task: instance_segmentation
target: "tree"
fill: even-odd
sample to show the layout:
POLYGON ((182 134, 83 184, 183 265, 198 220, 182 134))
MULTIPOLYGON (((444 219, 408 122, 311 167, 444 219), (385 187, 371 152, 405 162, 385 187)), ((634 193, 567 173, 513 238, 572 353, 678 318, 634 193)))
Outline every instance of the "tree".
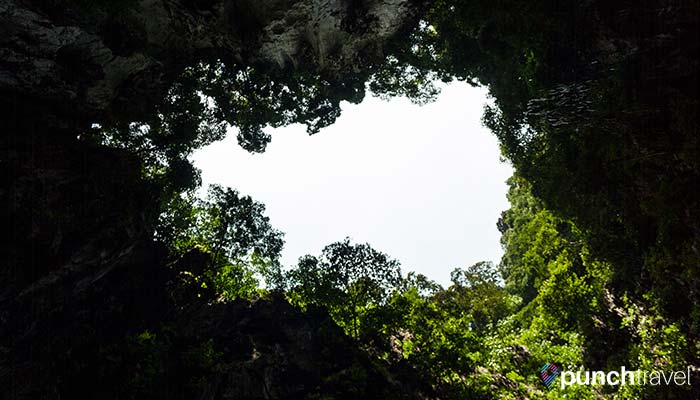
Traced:
POLYGON ((502 285, 500 275, 492 262, 480 262, 464 269, 456 269, 452 271, 451 276, 452 285, 441 295, 445 307, 451 307, 454 314, 465 313, 470 316, 470 329, 475 332, 482 333, 494 327, 497 322, 512 314, 518 304, 520 299, 509 294, 502 285))
POLYGON ((258 282, 254 275, 271 276, 280 268, 279 259, 283 246, 283 234, 271 226, 269 218, 264 215, 265 207, 248 196, 240 196, 236 190, 215 185, 211 185, 206 200, 197 199, 193 194, 174 197, 165 211, 161 216, 155 238, 168 246, 175 265, 200 287, 204 285, 209 291, 228 299, 250 296, 258 289, 258 282))
POLYGON ((398 261, 390 259, 387 255, 374 249, 368 244, 351 244, 350 239, 346 239, 342 242, 337 242, 325 247, 320 257, 306 256, 301 258, 296 268, 289 272, 290 296, 293 302, 303 306, 310 304, 327 307, 335 320, 355 339, 359 338, 361 318, 369 309, 384 305, 392 292, 400 282, 400 266, 398 261))

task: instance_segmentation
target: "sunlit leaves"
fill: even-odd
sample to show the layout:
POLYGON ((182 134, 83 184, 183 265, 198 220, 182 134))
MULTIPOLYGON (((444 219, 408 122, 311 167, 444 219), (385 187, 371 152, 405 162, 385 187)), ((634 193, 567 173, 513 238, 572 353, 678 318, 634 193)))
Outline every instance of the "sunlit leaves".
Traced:
POLYGON ((279 275, 279 259, 283 244, 283 234, 270 226, 269 218, 264 215, 265 208, 262 204, 254 201, 248 196, 240 196, 235 190, 214 185, 210 187, 206 200, 198 199, 191 195, 174 196, 161 216, 156 233, 156 238, 170 248, 171 256, 179 259, 174 264, 189 274, 189 281, 197 282, 205 288, 226 299, 251 296, 257 289, 259 284, 256 276, 271 279, 279 275), (200 253, 199 257, 192 256, 200 253))
POLYGON ((301 258, 296 269, 289 272, 291 299, 301 305, 313 304, 326 306, 339 324, 353 337, 357 339, 359 335, 361 316, 370 308, 384 305, 400 280, 400 270, 399 263, 366 244, 352 244, 347 240, 331 244, 323 249, 321 257, 306 256, 301 258))

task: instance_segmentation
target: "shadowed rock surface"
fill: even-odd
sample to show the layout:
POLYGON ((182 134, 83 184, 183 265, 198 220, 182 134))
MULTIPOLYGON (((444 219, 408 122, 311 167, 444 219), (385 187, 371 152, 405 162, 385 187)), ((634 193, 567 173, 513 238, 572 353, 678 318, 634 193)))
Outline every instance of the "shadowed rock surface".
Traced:
POLYGON ((93 2, 72 0, 28 1, 1 0, 0 5, 0 92, 5 101, 42 104, 62 113, 61 118, 93 122, 115 113, 125 113, 134 118, 157 99, 184 67, 206 58, 218 58, 244 65, 258 65, 279 69, 311 69, 326 73, 357 70, 371 61, 380 60, 384 55, 383 44, 415 17, 417 0, 332 1, 324 0, 289 1, 282 0, 208 1, 160 0, 128 1, 126 6, 100 1, 93 2))
POLYGON ((0 152, 2 223, 9 238, 1 244, 0 299, 0 399, 64 398, 273 399, 316 398, 415 398, 417 391, 392 379, 390 374, 363 354, 323 312, 300 313, 281 298, 225 303, 197 301, 177 305, 171 296, 178 277, 167 265, 167 251, 151 241, 159 207, 159 189, 142 178, 140 160, 124 150, 110 149, 78 140, 78 134, 95 122, 137 119, 159 101, 183 68, 206 59, 226 59, 239 65, 281 70, 304 69, 332 75, 383 57, 383 44, 413 18, 412 1, 132 1, 122 8, 109 2, 1 0, 0 5, 0 103, 2 107, 0 152))
MULTIPOLYGON (((686 0, 557 2, 479 1, 357 0, 157 0, 0 0, 0 220, 9 238, 0 244, 0 398, 162 398, 245 399, 540 398, 549 395, 533 373, 554 356, 591 369, 613 370, 622 364, 643 369, 690 367, 695 383, 700 359, 700 274, 698 95, 698 3, 686 0), (457 269, 455 285, 422 298, 407 290, 395 304, 367 304, 364 343, 356 331, 350 341, 324 311, 300 312, 279 295, 269 294, 254 302, 230 299, 242 294, 217 291, 211 275, 238 262, 239 255, 221 242, 239 240, 228 228, 244 226, 246 245, 263 241, 266 260, 273 260, 278 237, 262 214, 263 207, 248 198, 243 212, 217 219, 216 203, 233 209, 243 203, 235 191, 219 189, 219 203, 175 201, 202 184, 186 157, 195 149, 222 138, 227 124, 237 127, 239 144, 249 151, 262 152, 271 138, 261 128, 305 123, 310 134, 335 122, 343 101, 360 103, 368 89, 387 97, 404 95, 420 103, 435 94, 428 83, 437 77, 487 85, 497 105, 484 112, 484 123, 493 131, 517 172, 509 182, 511 206, 498 223, 506 253, 498 268, 505 285, 498 286, 494 268, 479 262, 465 275, 457 269), (198 216, 216 235, 186 236, 198 216), (171 218, 171 237, 160 236, 164 214, 171 218), (485 275, 483 286, 459 277, 485 275)), ((699 385, 632 388, 626 398, 696 398, 699 385)), ((287 291, 287 299, 302 307, 324 305, 340 326, 348 326, 325 298, 314 304, 287 291)), ((619 397, 617 392, 579 387, 575 398, 619 397)), ((227 283, 249 284, 232 267, 227 283)), ((425 290, 429 282, 407 282, 411 289, 425 290)), ((310 290, 313 295, 320 280, 308 279, 310 290)), ((252 283, 246 296, 260 293, 252 283)))

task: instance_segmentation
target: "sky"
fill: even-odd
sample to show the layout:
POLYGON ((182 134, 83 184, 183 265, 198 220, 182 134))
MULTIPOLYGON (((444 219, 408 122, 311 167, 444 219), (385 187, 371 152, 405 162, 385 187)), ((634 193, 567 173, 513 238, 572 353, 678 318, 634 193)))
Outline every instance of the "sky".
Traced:
POLYGON ((448 285, 451 270, 458 267, 466 267, 479 261, 499 261, 502 254, 496 223, 502 211, 508 209, 506 180, 512 173, 512 167, 501 160, 496 137, 480 124, 483 107, 488 100, 486 88, 475 88, 459 81, 444 85, 437 101, 423 106, 415 105, 403 97, 385 101, 368 95, 360 105, 342 104, 343 112, 335 124, 310 137, 301 125, 266 130, 273 137, 264 154, 251 154, 238 147, 235 131, 229 132, 226 139, 199 150, 192 156, 195 166, 201 169, 204 187, 210 184, 228 186, 265 204, 271 225, 285 233, 285 247, 282 257, 283 266, 293 266, 301 255, 318 255, 325 246, 349 236, 356 243, 366 243, 400 261, 403 272, 416 271, 443 285, 448 285))

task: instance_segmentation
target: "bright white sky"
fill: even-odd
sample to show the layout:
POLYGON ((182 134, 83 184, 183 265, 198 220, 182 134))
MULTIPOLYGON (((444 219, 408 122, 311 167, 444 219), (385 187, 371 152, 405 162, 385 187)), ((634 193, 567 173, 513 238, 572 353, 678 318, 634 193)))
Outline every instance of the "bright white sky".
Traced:
POLYGON ((483 259, 498 262, 502 254, 496 223, 501 212, 509 207, 505 195, 507 188, 505 181, 512 173, 511 165, 501 162, 496 138, 480 122, 483 106, 487 102, 486 89, 456 82, 445 86, 436 102, 423 106, 417 106, 402 98, 385 101, 368 96, 360 105, 343 104, 343 113, 336 123, 313 136, 307 136, 304 127, 298 125, 271 130, 272 140, 264 154, 249 154, 237 145, 235 132, 230 132, 226 139, 199 150, 191 157, 201 170, 204 186, 214 183, 232 187, 264 204, 273 226, 285 233, 284 266, 294 265, 301 255, 319 253, 324 246, 349 236, 354 242, 367 242, 401 262, 403 272, 417 271, 444 285, 449 284, 449 274, 456 267, 465 267, 483 259))

